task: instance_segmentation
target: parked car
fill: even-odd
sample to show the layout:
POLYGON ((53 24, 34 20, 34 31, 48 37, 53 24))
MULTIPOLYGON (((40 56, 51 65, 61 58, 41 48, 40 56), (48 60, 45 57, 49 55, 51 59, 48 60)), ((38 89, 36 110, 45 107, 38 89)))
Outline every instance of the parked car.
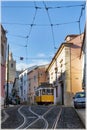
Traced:
POLYGON ((77 92, 73 98, 74 103, 74 107, 77 108, 85 108, 86 104, 86 93, 84 92, 77 92))

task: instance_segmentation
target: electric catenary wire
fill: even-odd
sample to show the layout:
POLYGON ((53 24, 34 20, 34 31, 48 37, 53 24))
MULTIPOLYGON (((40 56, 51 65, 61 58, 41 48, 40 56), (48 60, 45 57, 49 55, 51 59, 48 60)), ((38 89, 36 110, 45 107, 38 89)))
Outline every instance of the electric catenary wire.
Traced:
MULTIPOLYGON (((45 9, 44 7, 38 6, 5 6, 3 5, 0 7, 5 8, 26 8, 24 9, 28 8, 32 8, 45 9)), ((47 8, 50 9, 57 9, 66 8, 79 7, 84 6, 84 4, 80 4, 82 5, 73 5, 63 6, 59 6, 51 7, 53 6, 47 8)), ((34 3, 35 3, 35 2, 34 1, 34 3)))
POLYGON ((43 3, 45 7, 48 17, 50 23, 52 34, 53 39, 54 49, 56 49, 55 45, 55 41, 53 29, 53 25, 51 21, 50 14, 49 16, 48 8, 43 0, 43 3))
MULTIPOLYGON (((79 33, 81 36, 81 27, 80 23, 82 15, 83 15, 83 11, 85 10, 85 4, 81 7, 81 11, 78 22, 79 26, 79 33)), ((80 38, 81 38, 81 37, 80 36, 80 38)))
MULTIPOLYGON (((51 24, 54 26, 63 25, 68 24, 72 24, 78 22, 79 22, 79 20, 77 21, 73 21, 61 23, 51 24)), ((25 23, 27 24, 19 23, 10 23, 4 22, 1 24, 6 24, 15 25, 16 24, 21 26, 22 25, 26 26, 27 25, 28 25, 32 26, 32 24, 25 23)), ((42 26, 42 27, 45 26, 50 26, 50 24, 35 24, 37 23, 33 24, 33 26, 42 26)))
POLYGON ((29 33, 27 37, 27 41, 26 48, 26 64, 27 62, 27 56, 28 54, 27 53, 28 41, 30 37, 30 36, 34 23, 36 16, 38 7, 37 9, 36 5, 34 1, 35 8, 35 12, 32 20, 32 24, 31 24, 29 33))
MULTIPOLYGON (((53 42, 54 43, 54 48, 55 48, 55 39, 54 38, 53 26, 59 26, 59 25, 70 24, 77 22, 79 23, 79 31, 81 35, 81 27, 80 26, 81 17, 82 17, 83 11, 84 10, 84 5, 82 4, 82 5, 78 5, 79 6, 81 7, 81 13, 80 13, 80 16, 78 21, 75 21, 75 22, 60 23, 58 24, 58 23, 57 24, 52 24, 51 19, 48 11, 49 9, 55 9, 55 8, 59 8, 59 7, 62 8, 62 7, 64 8, 65 7, 67 8, 70 7, 70 6, 64 6, 64 7, 63 6, 62 7, 59 6, 58 7, 48 7, 45 5, 45 8, 44 9, 46 9, 48 16, 50 24, 34 24, 35 18, 36 17, 37 9, 41 9, 38 6, 36 6, 36 3, 34 2, 34 5, 35 5, 34 9, 35 8, 35 15, 34 16, 31 24, 26 24, 26 25, 30 25, 30 31, 29 31, 29 35, 27 37, 23 37, 27 39, 30 37, 31 31, 33 26, 51 26, 51 30, 52 30, 53 42)), ((23 38, 22 36, 19 35, 17 37, 23 38)), ((77 7, 77 5, 74 6, 71 6, 71 7, 77 7)), ((21 24, 21 25, 25 25, 25 24, 21 24)), ((27 48, 27 44, 25 46, 27 48)), ((14 23, 14 24, 16 24, 14 23)), ((26 52, 26 53, 28 53, 26 52)), ((27 55, 27 54, 26 54, 27 55)), ((27 58, 27 57, 26 58, 27 58)))

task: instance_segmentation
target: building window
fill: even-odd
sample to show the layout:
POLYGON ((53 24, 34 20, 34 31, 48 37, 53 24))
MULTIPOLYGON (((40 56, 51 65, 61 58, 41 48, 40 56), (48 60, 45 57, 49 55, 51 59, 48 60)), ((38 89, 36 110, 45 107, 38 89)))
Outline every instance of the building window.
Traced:
POLYGON ((4 56, 4 46, 5 45, 1 44, 1 55, 4 56))
POLYGON ((50 74, 53 75, 53 72, 50 74))
POLYGON ((41 76, 44 74, 40 73, 40 77, 41 76))
POLYGON ((46 79, 49 80, 49 77, 46 79))
POLYGON ((36 81, 36 76, 34 76, 34 81, 36 81))
POLYGON ((61 59, 60 62, 61 64, 63 61, 63 59, 61 59))
POLYGON ((13 63, 11 63, 11 68, 13 68, 13 63))
POLYGON ((29 83, 29 88, 31 85, 31 83, 29 83))
POLYGON ((21 96, 23 96, 23 86, 20 86, 21 92, 21 96))
POLYGON ((24 89, 24 93, 25 95, 25 91, 24 89))
POLYGON ((26 81, 24 81, 24 85, 26 85, 26 81))
POLYGON ((35 85, 34 87, 34 91, 36 89, 35 85))
POLYGON ((53 77, 50 78, 53 79, 53 77))
POLYGON ((23 82, 23 78, 21 76, 20 81, 23 82))

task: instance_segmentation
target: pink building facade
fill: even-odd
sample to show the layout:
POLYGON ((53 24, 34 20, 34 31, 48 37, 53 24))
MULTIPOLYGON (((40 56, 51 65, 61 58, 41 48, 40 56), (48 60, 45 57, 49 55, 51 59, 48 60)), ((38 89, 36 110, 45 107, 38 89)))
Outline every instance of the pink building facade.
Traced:
POLYGON ((0 75, 1 73, 0 78, 1 86, 0 84, 1 94, 0 93, 1 100, 1 105, 4 105, 5 93, 5 78, 6 64, 6 53, 7 43, 6 32, 3 27, 4 26, 0 25, 1 33, 1 40, 0 44, 1 48, 0 53, 0 75))
POLYGON ((46 70, 48 66, 49 65, 41 65, 43 66, 39 66, 28 72, 28 91, 29 89, 28 94, 28 99, 30 104, 34 104, 35 102, 35 90, 40 84, 41 86, 41 83, 47 82, 46 77, 46 70))

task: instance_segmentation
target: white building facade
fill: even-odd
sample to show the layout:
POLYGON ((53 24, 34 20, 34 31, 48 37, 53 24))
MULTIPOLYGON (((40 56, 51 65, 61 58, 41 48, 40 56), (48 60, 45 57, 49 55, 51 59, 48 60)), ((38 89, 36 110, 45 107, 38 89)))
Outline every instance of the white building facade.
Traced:
POLYGON ((19 92, 19 96, 21 100, 21 102, 26 102, 28 99, 28 76, 27 78, 28 69, 24 70, 19 76, 19 86, 18 90, 19 92))
POLYGON ((62 93, 64 93, 63 90, 64 92, 63 87, 64 87, 65 89, 64 84, 65 86, 65 82, 63 82, 63 86, 62 88, 61 86, 61 82, 58 80, 62 73, 63 74, 65 71, 65 48, 62 44, 62 46, 59 52, 59 53, 56 54, 53 59, 49 67, 48 66, 48 70, 47 70, 49 74, 48 73, 49 77, 49 83, 53 84, 54 88, 54 104, 60 103, 58 104, 65 104, 63 103, 64 101, 63 97, 64 98, 63 96, 62 98, 62 93))

